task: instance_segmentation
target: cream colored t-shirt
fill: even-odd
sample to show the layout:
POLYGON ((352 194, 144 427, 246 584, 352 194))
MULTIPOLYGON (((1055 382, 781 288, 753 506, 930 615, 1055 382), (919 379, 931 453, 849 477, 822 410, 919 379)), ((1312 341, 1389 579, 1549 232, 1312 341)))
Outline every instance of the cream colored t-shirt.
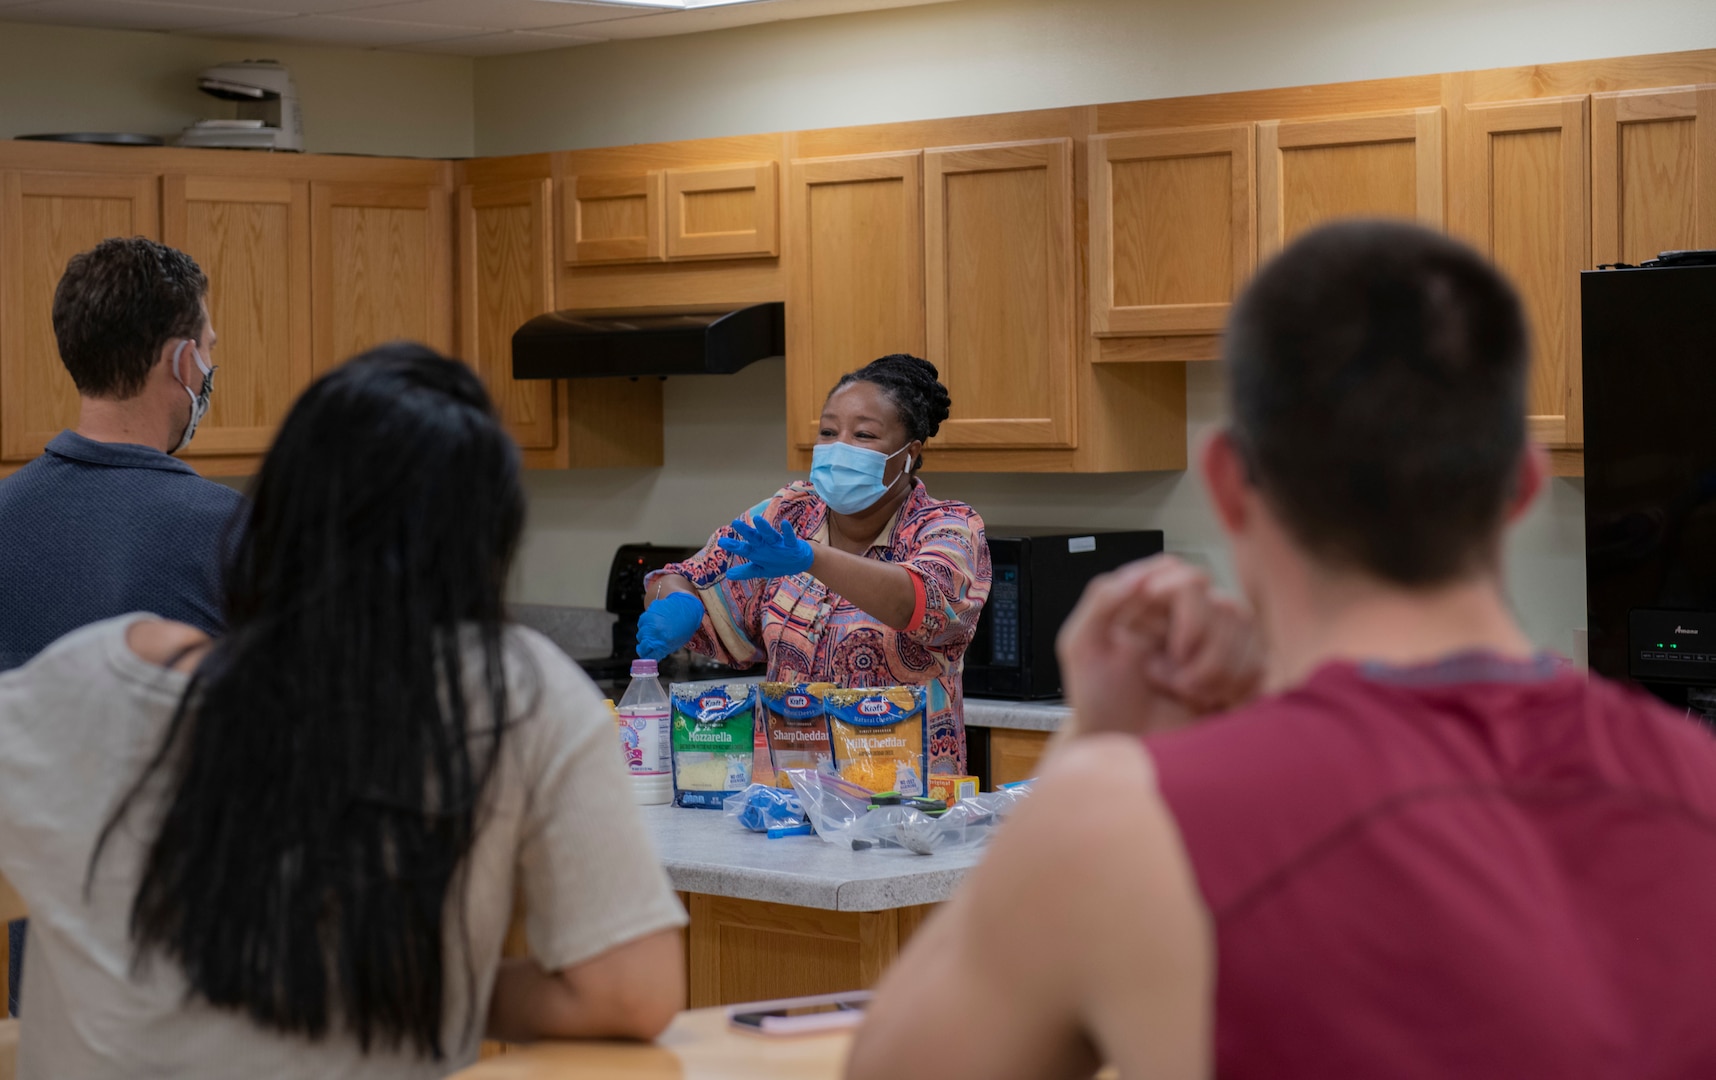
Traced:
MULTIPOLYGON (((0 677, 0 871, 16 887, 31 911, 21 1019, 20 1079, 125 1077, 418 1078, 444 1075, 475 1059, 517 885, 525 904, 530 953, 547 971, 572 966, 626 942, 686 921, 633 803, 611 721, 592 683, 547 639, 521 627, 507 631, 510 700, 538 707, 510 729, 485 796, 487 806, 471 856, 465 916, 476 987, 475 1022, 467 1032, 465 982, 456 963, 448 963, 443 1047, 449 1057, 438 1063, 395 1052, 363 1053, 340 1028, 320 1043, 263 1029, 243 1016, 186 998, 186 981, 176 963, 158 954, 135 976, 128 920, 149 838, 138 833, 161 806, 156 790, 108 840, 87 901, 82 886, 99 830, 159 745, 187 678, 143 661, 124 642, 133 615, 91 625, 58 641, 25 667, 0 677)), ((456 942, 455 905, 448 901, 447 942, 456 942)))

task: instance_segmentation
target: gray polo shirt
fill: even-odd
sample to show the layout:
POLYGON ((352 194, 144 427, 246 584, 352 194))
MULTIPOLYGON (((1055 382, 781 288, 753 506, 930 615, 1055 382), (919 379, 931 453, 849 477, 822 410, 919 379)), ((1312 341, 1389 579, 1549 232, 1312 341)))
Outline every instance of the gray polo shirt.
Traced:
POLYGON ((221 629, 221 561, 229 527, 246 503, 236 491, 198 476, 190 466, 152 447, 98 442, 66 430, 50 442, 45 453, 0 483, 0 672, 21 666, 59 637, 86 624, 131 612, 147 611, 215 633, 221 629))

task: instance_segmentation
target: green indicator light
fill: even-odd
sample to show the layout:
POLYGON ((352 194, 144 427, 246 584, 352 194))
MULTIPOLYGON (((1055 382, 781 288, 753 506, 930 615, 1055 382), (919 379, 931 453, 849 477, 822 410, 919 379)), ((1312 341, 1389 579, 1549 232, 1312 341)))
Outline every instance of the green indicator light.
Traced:
POLYGON ((1670 643, 1669 648, 1673 649, 1677 649, 1679 645, 1675 644, 1671 644, 1670 643))

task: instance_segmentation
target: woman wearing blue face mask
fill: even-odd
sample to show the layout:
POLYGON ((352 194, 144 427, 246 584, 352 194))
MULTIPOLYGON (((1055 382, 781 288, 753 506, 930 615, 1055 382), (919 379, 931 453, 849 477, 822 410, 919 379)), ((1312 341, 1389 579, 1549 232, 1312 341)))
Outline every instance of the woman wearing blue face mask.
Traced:
POLYGON ((766 660, 770 680, 825 681, 848 687, 922 684, 927 692, 931 772, 964 774, 966 766, 960 679, 963 657, 990 587, 990 560, 980 517, 965 503, 933 500, 918 475, 924 446, 949 414, 950 398, 932 363, 895 353, 842 377, 825 402, 810 481, 793 483, 719 530, 696 556, 651 575, 645 583, 649 605, 639 622, 639 655, 659 658, 684 647, 736 666, 766 660))

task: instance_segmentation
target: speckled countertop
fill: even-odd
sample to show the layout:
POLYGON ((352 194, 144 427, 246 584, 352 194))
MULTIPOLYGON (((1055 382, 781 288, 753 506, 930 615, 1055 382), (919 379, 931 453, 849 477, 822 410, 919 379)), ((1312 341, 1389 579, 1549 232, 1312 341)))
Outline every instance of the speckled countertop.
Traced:
POLYGON ((1001 728, 1048 732, 1056 731, 1065 720, 1071 716, 1071 709, 1061 701, 1012 701, 967 697, 964 703, 964 717, 967 727, 1001 728))
POLYGON ((744 830, 720 812, 664 806, 641 807, 646 824, 675 889, 681 891, 839 911, 880 911, 947 900, 968 870, 978 862, 982 848, 924 856, 893 848, 856 852, 839 848, 814 836, 774 839, 744 830))

